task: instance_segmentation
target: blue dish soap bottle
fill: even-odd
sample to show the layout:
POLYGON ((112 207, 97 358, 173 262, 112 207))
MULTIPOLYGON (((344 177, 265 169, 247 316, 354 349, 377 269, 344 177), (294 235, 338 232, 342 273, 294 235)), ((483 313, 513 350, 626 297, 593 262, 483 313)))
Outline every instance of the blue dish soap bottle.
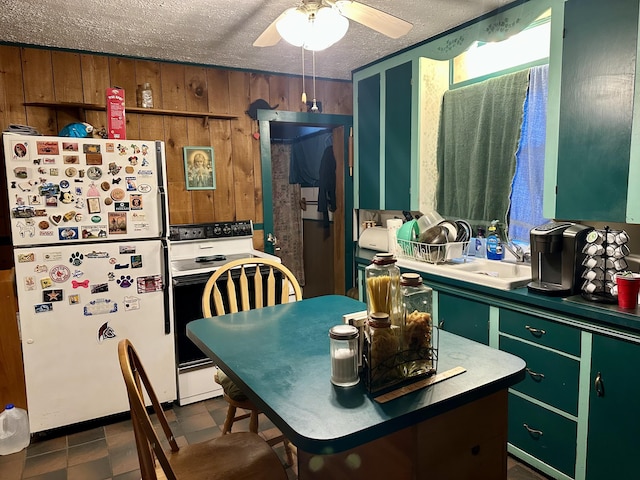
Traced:
POLYGON ((487 258, 491 260, 502 260, 504 257, 504 252, 501 239, 500 238, 498 230, 498 220, 493 220, 490 225, 488 229, 488 235, 486 240, 486 244, 487 258))

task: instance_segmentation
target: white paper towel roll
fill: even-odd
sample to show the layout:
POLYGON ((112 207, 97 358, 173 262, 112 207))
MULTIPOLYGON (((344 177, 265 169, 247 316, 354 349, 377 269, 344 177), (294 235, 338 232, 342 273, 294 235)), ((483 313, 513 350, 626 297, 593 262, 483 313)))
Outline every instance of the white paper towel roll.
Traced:
POLYGON ((403 220, 394 218, 395 219, 388 219, 387 222, 388 246, 389 252, 397 255, 399 250, 397 240, 397 232, 403 224, 403 220))

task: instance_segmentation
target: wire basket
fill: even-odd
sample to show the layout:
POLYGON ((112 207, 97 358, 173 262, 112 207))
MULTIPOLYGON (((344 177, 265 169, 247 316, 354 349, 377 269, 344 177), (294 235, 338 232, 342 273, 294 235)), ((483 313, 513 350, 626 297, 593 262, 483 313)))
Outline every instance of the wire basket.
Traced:
POLYGON ((430 346, 424 346, 418 349, 406 349, 380 361, 372 368, 371 351, 368 334, 365 338, 363 357, 363 376, 368 393, 380 393, 390 391, 401 386, 410 384, 422 378, 434 375, 437 371, 439 332, 437 326, 433 325, 431 332, 430 346))
POLYGON ((430 244, 398 239, 398 249, 397 256, 401 258, 435 264, 439 264, 457 258, 465 256, 467 253, 469 242, 450 242, 442 244, 430 244))

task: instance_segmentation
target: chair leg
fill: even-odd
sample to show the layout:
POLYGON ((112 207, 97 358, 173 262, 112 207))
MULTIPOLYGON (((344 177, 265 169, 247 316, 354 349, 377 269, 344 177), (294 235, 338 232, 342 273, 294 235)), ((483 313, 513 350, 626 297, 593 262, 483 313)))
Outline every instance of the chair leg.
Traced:
POLYGON ((288 439, 285 437, 283 441, 285 451, 286 455, 287 461, 288 466, 293 466, 293 454, 291 449, 291 445, 288 439))
POLYGON ((249 428, 250 432, 254 433, 258 433, 258 411, 256 410, 251 410, 249 428))
POLYGON ((223 427, 222 435, 232 432, 231 431, 234 420, 236 411, 236 407, 229 404, 226 417, 223 427))

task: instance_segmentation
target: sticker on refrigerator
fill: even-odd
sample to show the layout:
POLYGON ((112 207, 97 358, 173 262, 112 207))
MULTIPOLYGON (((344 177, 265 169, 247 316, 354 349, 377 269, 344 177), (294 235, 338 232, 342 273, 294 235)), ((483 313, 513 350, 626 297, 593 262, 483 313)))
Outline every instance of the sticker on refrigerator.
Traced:
POLYGON ((129 296, 125 296, 124 299, 124 307, 125 311, 139 310, 140 308, 140 299, 137 297, 129 296))
POLYGON ((75 252, 70 255, 69 262, 74 266, 80 266, 83 262, 84 258, 83 254, 79 252, 75 252))
POLYGON ((114 207, 115 211, 129 211, 130 209, 129 202, 114 202, 114 207))
POLYGON ((69 305, 76 305, 80 303, 80 298, 79 294, 72 294, 68 296, 68 299, 69 305))
POLYGON ((54 309, 52 303, 40 303, 42 304, 38 304, 34 305, 35 311, 35 313, 41 313, 50 312, 54 309))
POLYGON ((26 276, 23 281, 25 291, 33 291, 37 289, 37 287, 36 280, 34 276, 26 276))
POLYGON ((74 142, 62 142, 62 148, 64 152, 70 151, 77 152, 78 150, 78 143, 74 142))
POLYGON ((142 259, 142 255, 132 255, 131 258, 131 267, 134 268, 140 268, 143 266, 142 259))
POLYGON ((41 293, 43 293, 43 297, 42 301, 45 302, 55 302, 62 301, 63 299, 63 290, 61 289, 55 289, 51 290, 46 290, 41 293))
POLYGON ((35 236, 35 224, 34 220, 30 219, 26 219, 24 222, 20 221, 16 223, 16 226, 19 230, 19 236, 23 238, 29 238, 35 236))
POLYGON ((163 287, 162 279, 161 275, 149 275, 151 276, 138 277, 136 278, 137 288, 137 293, 149 293, 158 291, 162 291, 163 287))
POLYGON ((130 209, 133 210, 140 210, 143 208, 142 199, 142 195, 137 194, 133 194, 131 195, 130 196, 130 209))
POLYGON ((50 268, 49 275, 51 280, 57 283, 63 283, 67 281, 71 276, 71 272, 69 268, 65 265, 56 265, 50 268))
POLYGON ((59 155, 59 145, 57 141, 37 141, 36 143, 37 147, 37 151, 38 155, 59 155))
POLYGON ((105 322, 98 330, 97 335, 97 339, 98 343, 102 343, 105 339, 111 339, 116 337, 115 331, 108 324, 108 322, 105 322))
POLYGON ((114 162, 110 162, 108 165, 108 170, 109 174, 113 175, 117 175, 120 171, 122 167, 118 165, 114 162))
POLYGON ((108 220, 109 234, 127 234, 127 218, 125 212, 108 212, 108 220))
POLYGON ((47 252, 43 254, 43 257, 44 261, 58 261, 62 259, 62 252, 60 251, 55 251, 53 252, 47 252))
POLYGON ((14 175, 15 177, 21 179, 27 179, 29 175, 29 171, 31 171, 25 167, 16 167, 13 169, 14 175))
POLYGON ((121 245, 123 246, 119 246, 119 254, 132 254, 136 252, 136 247, 132 245, 121 245))
POLYGON ((78 239, 78 228, 76 227, 66 227, 64 228, 59 228, 58 232, 59 234, 59 240, 71 240, 78 239))
POLYGON ((97 284, 91 285, 90 290, 92 294, 101 293, 107 292, 109 290, 108 283, 99 283, 101 284, 97 284))
POLYGON ((31 252, 29 253, 18 253, 17 255, 17 259, 18 263, 23 263, 34 262, 35 260, 35 253, 31 252))
POLYGON ((133 280, 130 275, 122 275, 116 282, 119 286, 123 288, 128 288, 132 286, 133 280))
POLYGON ((105 314, 109 314, 117 312, 117 305, 118 304, 109 299, 101 298, 100 299, 92 300, 84 306, 84 315, 88 316, 105 314))

